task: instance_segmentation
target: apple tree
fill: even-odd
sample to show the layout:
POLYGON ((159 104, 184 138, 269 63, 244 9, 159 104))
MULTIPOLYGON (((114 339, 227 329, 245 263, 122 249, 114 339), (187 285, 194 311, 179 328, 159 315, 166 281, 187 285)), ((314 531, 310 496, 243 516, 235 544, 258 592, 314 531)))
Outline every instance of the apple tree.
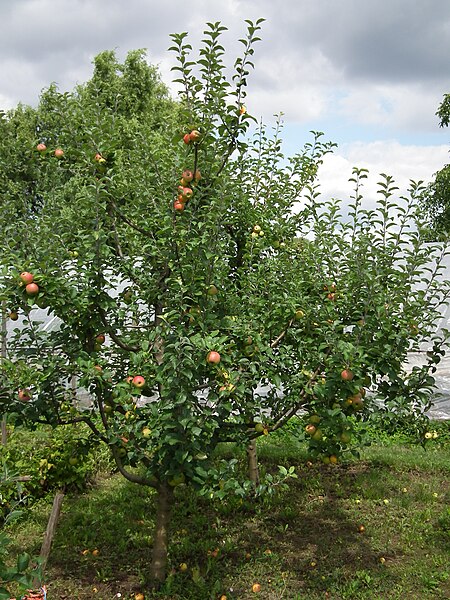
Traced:
MULTIPOLYGON (((166 578, 169 519, 176 488, 185 484, 213 497, 250 490, 228 463, 217 461, 214 451, 223 441, 249 445, 259 436, 272 433, 301 412, 309 423, 298 435, 308 440, 311 456, 331 464, 346 456, 358 434, 355 422, 381 410, 393 418, 427 406, 433 383, 432 373, 442 354, 446 337, 434 335, 440 305, 448 299, 448 286, 437 280, 443 250, 437 245, 424 247, 415 208, 418 186, 412 186, 407 198, 398 198, 391 178, 382 179, 378 204, 366 209, 361 198, 365 171, 354 170, 355 196, 346 204, 321 198, 316 175, 324 155, 334 148, 317 133, 297 155, 287 158, 282 154, 281 123, 271 133, 246 112, 246 86, 262 21, 249 22, 231 78, 227 76, 221 39, 225 28, 218 23, 208 24, 198 58, 194 59, 185 33, 172 36, 180 98, 175 106, 165 99, 157 121, 147 117, 147 89, 123 101, 125 73, 113 76, 103 64, 115 66, 110 54, 101 54, 93 81, 65 95, 52 88, 40 99, 34 141, 23 149, 39 164, 35 193, 41 198, 38 212, 18 216, 2 257, 2 299, 20 313, 20 326, 8 341, 8 356, 2 361, 3 407, 19 422, 61 424, 86 422, 94 438, 108 445, 120 472, 128 480, 157 490, 157 514, 150 574, 157 582, 166 578), (423 367, 404 369, 409 350, 426 347, 428 352, 423 367), (58 327, 43 328, 36 322, 36 307, 45 308, 58 327), (88 392, 90 401, 82 401, 71 383, 88 392)), ((257 463, 252 461, 252 479, 257 484, 257 463)))

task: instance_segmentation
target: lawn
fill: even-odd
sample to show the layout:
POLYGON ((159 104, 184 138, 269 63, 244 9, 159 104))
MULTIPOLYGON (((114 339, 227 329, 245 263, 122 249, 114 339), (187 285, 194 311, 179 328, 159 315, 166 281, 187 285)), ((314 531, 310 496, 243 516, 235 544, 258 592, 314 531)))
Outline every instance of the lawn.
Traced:
MULTIPOLYGON (((150 592, 146 586, 147 563, 151 549, 154 518, 154 498, 148 490, 126 482, 117 474, 101 473, 84 494, 66 496, 46 575, 49 600, 135 598, 135 594, 143 591, 146 599, 201 600, 218 599, 224 594, 228 600, 258 598, 267 600, 364 599, 450 599, 450 444, 446 443, 429 444, 426 450, 392 440, 367 448, 360 459, 336 465, 311 464, 307 460, 303 446, 282 438, 271 440, 269 435, 258 447, 262 469, 275 472, 278 465, 295 465, 298 478, 290 480, 287 488, 266 499, 241 500, 235 497, 220 501, 196 497, 184 484, 177 488, 171 535, 170 573, 163 590, 150 592), (260 584, 260 592, 251 591, 254 583, 260 584)), ((39 501, 22 521, 12 525, 13 549, 38 553, 51 505, 51 497, 39 501)))

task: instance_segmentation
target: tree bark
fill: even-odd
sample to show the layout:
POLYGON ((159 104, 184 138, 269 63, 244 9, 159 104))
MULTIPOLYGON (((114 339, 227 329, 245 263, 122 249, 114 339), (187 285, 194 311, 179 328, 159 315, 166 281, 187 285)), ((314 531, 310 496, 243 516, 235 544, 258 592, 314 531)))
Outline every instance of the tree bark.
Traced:
POLYGON ((258 462, 257 455, 256 442, 256 438, 250 441, 247 447, 248 465, 249 474, 249 478, 253 483, 255 487, 259 485, 260 481, 258 462))
POLYGON ((157 489, 158 493, 157 500, 157 509, 152 556, 152 560, 150 568, 150 575, 152 580, 157 583, 161 583, 165 581, 167 570, 168 534, 172 506, 174 496, 172 488, 166 481, 158 485, 157 489))
MULTIPOLYGON (((41 567, 42 573, 44 572, 50 553, 51 547, 55 533, 61 510, 62 503, 64 498, 64 494, 62 491, 58 491, 55 496, 52 509, 44 536, 44 540, 40 551, 41 567)), ((36 577, 33 584, 36 588, 40 583, 36 577)))

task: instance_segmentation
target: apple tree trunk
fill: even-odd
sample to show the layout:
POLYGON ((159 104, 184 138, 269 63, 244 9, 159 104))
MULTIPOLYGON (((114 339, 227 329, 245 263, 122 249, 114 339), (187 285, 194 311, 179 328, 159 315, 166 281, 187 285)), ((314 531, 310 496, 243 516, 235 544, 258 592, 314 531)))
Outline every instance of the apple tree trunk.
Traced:
POLYGON ((167 569, 168 537, 169 525, 174 496, 172 487, 166 482, 161 482, 157 488, 157 509, 151 565, 150 568, 150 579, 157 584, 164 582, 166 577, 167 569))

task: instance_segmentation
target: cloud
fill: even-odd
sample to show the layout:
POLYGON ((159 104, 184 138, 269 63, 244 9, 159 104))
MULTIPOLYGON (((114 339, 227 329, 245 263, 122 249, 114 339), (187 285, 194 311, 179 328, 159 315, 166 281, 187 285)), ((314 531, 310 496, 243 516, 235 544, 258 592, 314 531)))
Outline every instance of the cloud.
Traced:
POLYGON ((322 195, 330 198, 349 199, 353 192, 354 186, 349 180, 352 176, 353 167, 369 169, 368 177, 363 183, 362 193, 367 204, 373 206, 378 196, 379 183, 382 179, 382 173, 393 177, 395 184, 399 189, 395 197, 406 196, 411 184, 411 180, 429 182, 432 178, 434 173, 443 167, 449 160, 448 146, 444 145, 423 147, 424 146, 403 145, 395 141, 378 141, 370 143, 357 142, 343 145, 338 152, 325 156, 323 163, 319 170, 318 178, 322 195))

